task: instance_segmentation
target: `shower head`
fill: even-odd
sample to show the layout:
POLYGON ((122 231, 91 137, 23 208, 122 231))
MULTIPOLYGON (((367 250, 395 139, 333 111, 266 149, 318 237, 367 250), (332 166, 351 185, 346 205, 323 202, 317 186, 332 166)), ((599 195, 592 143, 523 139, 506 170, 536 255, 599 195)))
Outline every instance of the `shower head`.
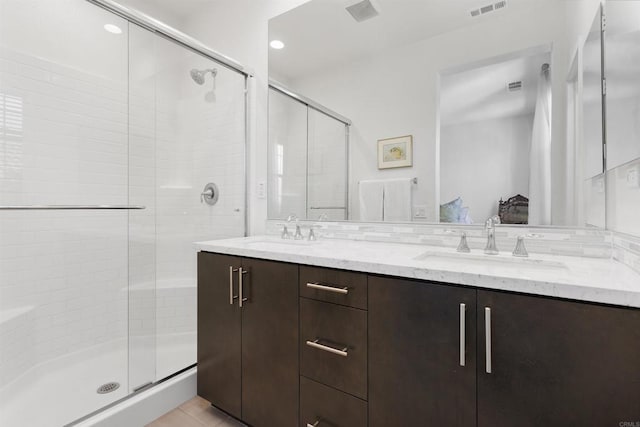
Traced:
POLYGON ((205 79, 204 78, 204 74, 201 70, 192 69, 190 72, 191 77, 194 81, 195 82, 200 85, 204 84, 205 79))
POLYGON ((199 85, 203 85, 205 81, 205 77, 207 73, 211 73, 214 78, 216 77, 217 73, 217 69, 210 69, 202 70, 192 69, 190 72, 191 77, 194 81, 196 83, 199 85))

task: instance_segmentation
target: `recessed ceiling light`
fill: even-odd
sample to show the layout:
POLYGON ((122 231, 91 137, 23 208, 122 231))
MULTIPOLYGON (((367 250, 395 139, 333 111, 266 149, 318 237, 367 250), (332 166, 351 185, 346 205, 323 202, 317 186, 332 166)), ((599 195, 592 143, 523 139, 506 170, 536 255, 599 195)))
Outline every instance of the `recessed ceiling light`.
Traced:
POLYGON ((105 30, 111 33, 116 34, 120 34, 122 33, 122 29, 119 27, 113 24, 105 24, 104 27, 105 30))
POLYGON ((285 45, 284 44, 282 41, 278 40, 274 40, 270 42, 270 46, 275 49, 283 49, 285 45))

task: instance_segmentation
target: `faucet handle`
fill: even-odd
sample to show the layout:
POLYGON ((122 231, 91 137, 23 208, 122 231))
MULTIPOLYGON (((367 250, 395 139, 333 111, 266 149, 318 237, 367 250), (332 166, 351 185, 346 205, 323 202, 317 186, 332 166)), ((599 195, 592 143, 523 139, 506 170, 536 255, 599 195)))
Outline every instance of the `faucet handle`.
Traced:
POLYGON ((283 230, 281 234, 281 238, 284 239, 290 239, 291 237, 291 235, 289 233, 286 225, 284 225, 283 230))
POLYGON ((315 241, 317 240, 317 236, 315 234, 313 226, 311 226, 309 231, 308 240, 309 241, 315 241))
POLYGON ((298 225, 296 225, 296 229, 294 237, 295 240, 302 240, 303 238, 303 237, 300 226, 298 225))
POLYGON ((525 246, 524 237, 523 235, 517 237, 517 241, 516 246, 513 252, 512 253, 513 256, 518 257, 527 257, 529 256, 525 246))
POLYGON ((465 253, 469 253, 470 249, 468 245, 466 232, 462 232, 460 236, 460 240, 459 244, 457 248, 457 252, 465 253))

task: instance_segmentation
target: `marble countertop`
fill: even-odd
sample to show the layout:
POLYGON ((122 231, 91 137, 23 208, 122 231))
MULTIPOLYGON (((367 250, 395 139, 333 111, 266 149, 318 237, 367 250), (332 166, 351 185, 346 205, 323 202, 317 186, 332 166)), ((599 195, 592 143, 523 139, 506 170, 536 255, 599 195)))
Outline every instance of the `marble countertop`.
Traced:
POLYGON ((329 239, 312 242, 305 241, 283 240, 276 236, 253 236, 249 237, 195 243, 197 250, 203 251, 354 271, 465 285, 488 289, 509 291, 640 308, 640 274, 625 265, 610 259, 588 258, 538 254, 533 254, 528 258, 514 258, 508 250, 496 256, 483 255, 482 251, 472 251, 470 255, 456 253, 455 249, 422 245, 329 239))

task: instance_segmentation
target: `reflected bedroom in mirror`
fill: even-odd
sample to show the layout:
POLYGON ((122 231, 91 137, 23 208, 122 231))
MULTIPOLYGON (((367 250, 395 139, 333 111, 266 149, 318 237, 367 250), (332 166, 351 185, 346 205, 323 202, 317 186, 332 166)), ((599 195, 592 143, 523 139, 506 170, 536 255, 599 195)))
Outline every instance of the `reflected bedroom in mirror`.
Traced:
POLYGON ((312 0, 269 21, 269 137, 268 214, 270 219, 298 218, 311 220, 480 224, 497 215, 503 224, 538 226, 605 227, 606 191, 605 169, 602 24, 600 2, 563 0, 466 1, 461 2, 396 0, 312 0))

